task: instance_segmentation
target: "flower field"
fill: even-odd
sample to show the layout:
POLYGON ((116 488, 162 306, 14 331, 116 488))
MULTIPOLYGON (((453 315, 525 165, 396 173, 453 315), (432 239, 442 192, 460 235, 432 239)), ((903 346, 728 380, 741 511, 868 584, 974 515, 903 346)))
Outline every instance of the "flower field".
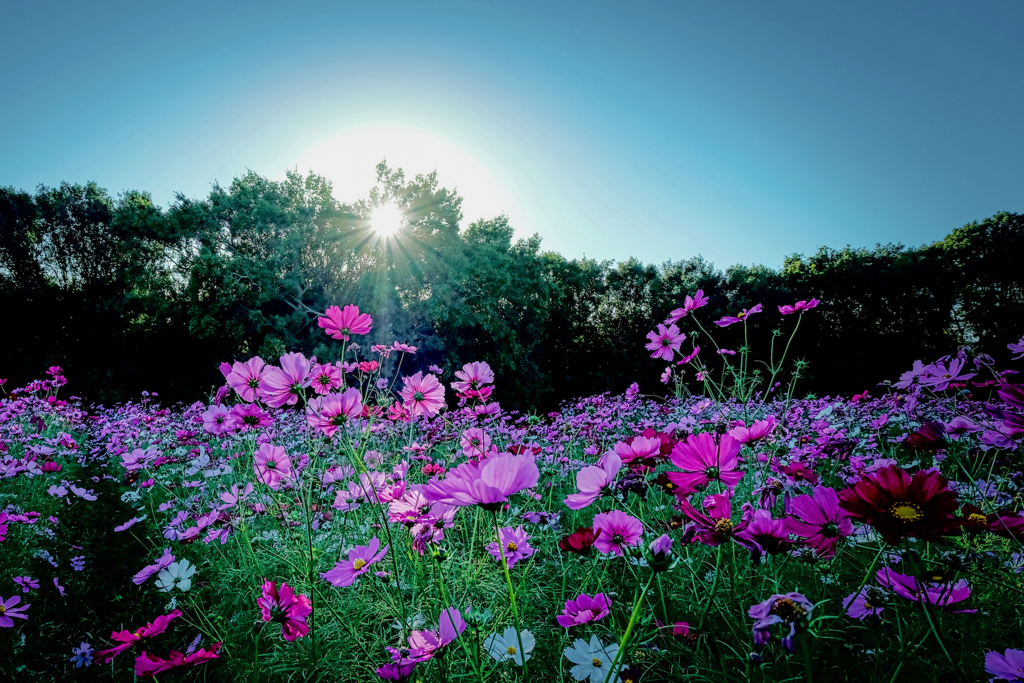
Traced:
MULTIPOLYGON (((318 324, 341 352, 334 364, 290 352, 271 363, 257 357, 222 365, 225 384, 206 400, 165 408, 155 396, 110 408, 62 396, 63 370, 8 393, 0 405, 0 668, 10 680, 127 680, 304 681, 779 681, 1024 680, 1024 386, 979 351, 916 364, 897 380, 852 397, 799 397, 802 363, 785 356, 802 317, 815 315, 816 300, 702 322, 703 292, 697 292, 648 335, 652 373, 662 373, 668 396, 602 395, 566 402, 560 411, 539 417, 501 409, 501 381, 483 361, 457 369, 421 368, 410 345, 360 347, 374 320, 354 306, 330 307, 318 324), (714 344, 714 326, 779 325, 770 363, 751 368, 749 348, 723 349, 714 344)), ((1008 347, 1024 359, 1024 339, 1008 347)))

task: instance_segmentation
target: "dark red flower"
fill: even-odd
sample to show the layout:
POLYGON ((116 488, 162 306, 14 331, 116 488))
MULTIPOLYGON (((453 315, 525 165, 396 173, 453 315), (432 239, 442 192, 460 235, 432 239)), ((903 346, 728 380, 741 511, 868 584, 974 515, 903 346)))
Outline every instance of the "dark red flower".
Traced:
POLYGON ((986 515, 981 509, 971 504, 965 504, 962 509, 963 525, 966 530, 976 532, 989 531, 999 536, 1024 542, 1024 518, 1010 511, 1003 511, 986 515))
POLYGON ((592 528, 586 527, 581 527, 575 532, 559 541, 559 546, 562 551, 584 554, 588 554, 593 546, 597 537, 600 532, 595 533, 592 528))
POLYGON ((952 517, 958 506, 955 493, 949 490, 945 479, 937 472, 917 471, 912 475, 893 464, 864 477, 853 486, 840 492, 840 506, 854 518, 862 520, 874 527, 888 543, 895 544, 907 536, 929 541, 941 541, 942 537, 951 534, 961 525, 962 520, 952 517))
POLYGON ((945 428, 940 424, 932 422, 925 422, 919 430, 909 435, 907 439, 907 444, 909 448, 916 450, 934 451, 944 447, 947 445, 945 428))

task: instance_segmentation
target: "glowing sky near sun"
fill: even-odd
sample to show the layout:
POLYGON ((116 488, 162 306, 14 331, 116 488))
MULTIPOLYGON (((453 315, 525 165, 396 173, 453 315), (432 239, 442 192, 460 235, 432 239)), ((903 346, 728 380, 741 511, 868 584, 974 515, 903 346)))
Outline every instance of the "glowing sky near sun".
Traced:
POLYGON ((659 262, 702 254, 719 265, 760 262, 778 267, 786 254, 828 246, 895 241, 917 244, 941 238, 951 229, 1002 210, 1024 211, 1024 127, 1019 124, 1024 105, 1024 42, 1019 40, 1024 4, 929 2, 877 3, 585 3, 518 2, 258 3, 57 3, 44 1, 8 7, 0 27, 0 53, 6 67, 0 116, 0 184, 30 189, 39 183, 96 181, 110 190, 145 189, 164 205, 178 192, 199 198, 248 169, 279 179, 288 167, 325 174, 342 202, 366 196, 382 158, 412 175, 437 169, 442 186, 459 188, 466 221, 506 212, 520 236, 540 232, 545 247, 576 257, 659 262))

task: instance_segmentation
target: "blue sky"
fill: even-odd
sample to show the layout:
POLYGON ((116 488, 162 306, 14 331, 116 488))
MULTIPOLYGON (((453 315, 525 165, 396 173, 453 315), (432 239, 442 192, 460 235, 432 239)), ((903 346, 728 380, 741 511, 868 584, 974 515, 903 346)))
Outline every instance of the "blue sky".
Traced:
POLYGON ((506 211, 520 235, 541 233, 545 247, 572 256, 656 262, 702 254, 718 265, 763 263, 778 267, 786 254, 888 241, 919 244, 939 239, 955 227, 1002 210, 1024 212, 1024 40, 1024 2, 791 3, 787 2, 393 2, 383 3, 24 3, 8 10, 0 29, 0 53, 6 66, 0 120, 0 184, 30 189, 39 183, 96 181, 113 192, 142 188, 166 205, 178 191, 202 198, 215 180, 225 184, 248 168, 277 179, 289 168, 326 174, 343 202, 365 196, 373 182, 373 165, 383 157, 412 174, 437 169, 442 185, 459 188, 468 221, 506 211))

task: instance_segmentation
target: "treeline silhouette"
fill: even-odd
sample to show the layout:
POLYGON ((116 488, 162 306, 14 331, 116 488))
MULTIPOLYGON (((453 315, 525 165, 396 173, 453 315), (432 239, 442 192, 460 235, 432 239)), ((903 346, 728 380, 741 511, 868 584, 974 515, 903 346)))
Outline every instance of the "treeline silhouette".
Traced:
MULTIPOLYGON (((10 387, 40 376, 50 364, 64 366, 73 394, 106 403, 138 397, 143 390, 157 391, 165 402, 198 400, 221 381, 217 364, 258 354, 270 362, 291 349, 335 361, 341 346, 327 339, 315 321, 328 305, 353 303, 374 316, 374 330, 358 344, 406 342, 421 350, 401 368, 409 373, 435 363, 450 373, 468 361, 486 360, 499 376, 497 397, 505 407, 546 411, 568 398, 624 389, 635 381, 646 394, 665 391, 657 379, 666 364, 651 359, 643 347, 646 333, 698 288, 710 295, 710 305, 698 313, 723 346, 736 349, 743 343, 741 325, 719 330, 710 321, 762 302, 766 311, 752 319, 750 344, 757 353, 768 349, 774 329, 787 334, 796 317, 780 318, 776 306, 814 297, 823 304, 804 319, 790 355, 810 363, 798 387, 817 395, 858 393, 905 371, 917 359, 929 361, 967 344, 1006 362, 1006 344, 1024 333, 1024 215, 1003 212, 952 231, 944 240, 917 248, 893 244, 866 248, 821 249, 811 256, 790 255, 781 268, 733 266, 723 272, 699 256, 658 265, 568 258, 542 250, 539 236, 513 241, 513 229, 504 215, 460 229, 460 197, 440 187, 435 174, 412 178, 381 163, 376 188, 357 204, 338 203, 324 177, 289 172, 282 183, 249 172, 200 200, 179 195, 166 209, 154 205, 148 193, 132 191, 113 197, 94 183, 37 188, 36 193, 0 188, 0 375, 10 387), (397 239, 380 240, 368 221, 374 205, 397 203, 408 221, 397 239)), ((710 342, 697 338, 709 365, 719 363, 710 342)))

